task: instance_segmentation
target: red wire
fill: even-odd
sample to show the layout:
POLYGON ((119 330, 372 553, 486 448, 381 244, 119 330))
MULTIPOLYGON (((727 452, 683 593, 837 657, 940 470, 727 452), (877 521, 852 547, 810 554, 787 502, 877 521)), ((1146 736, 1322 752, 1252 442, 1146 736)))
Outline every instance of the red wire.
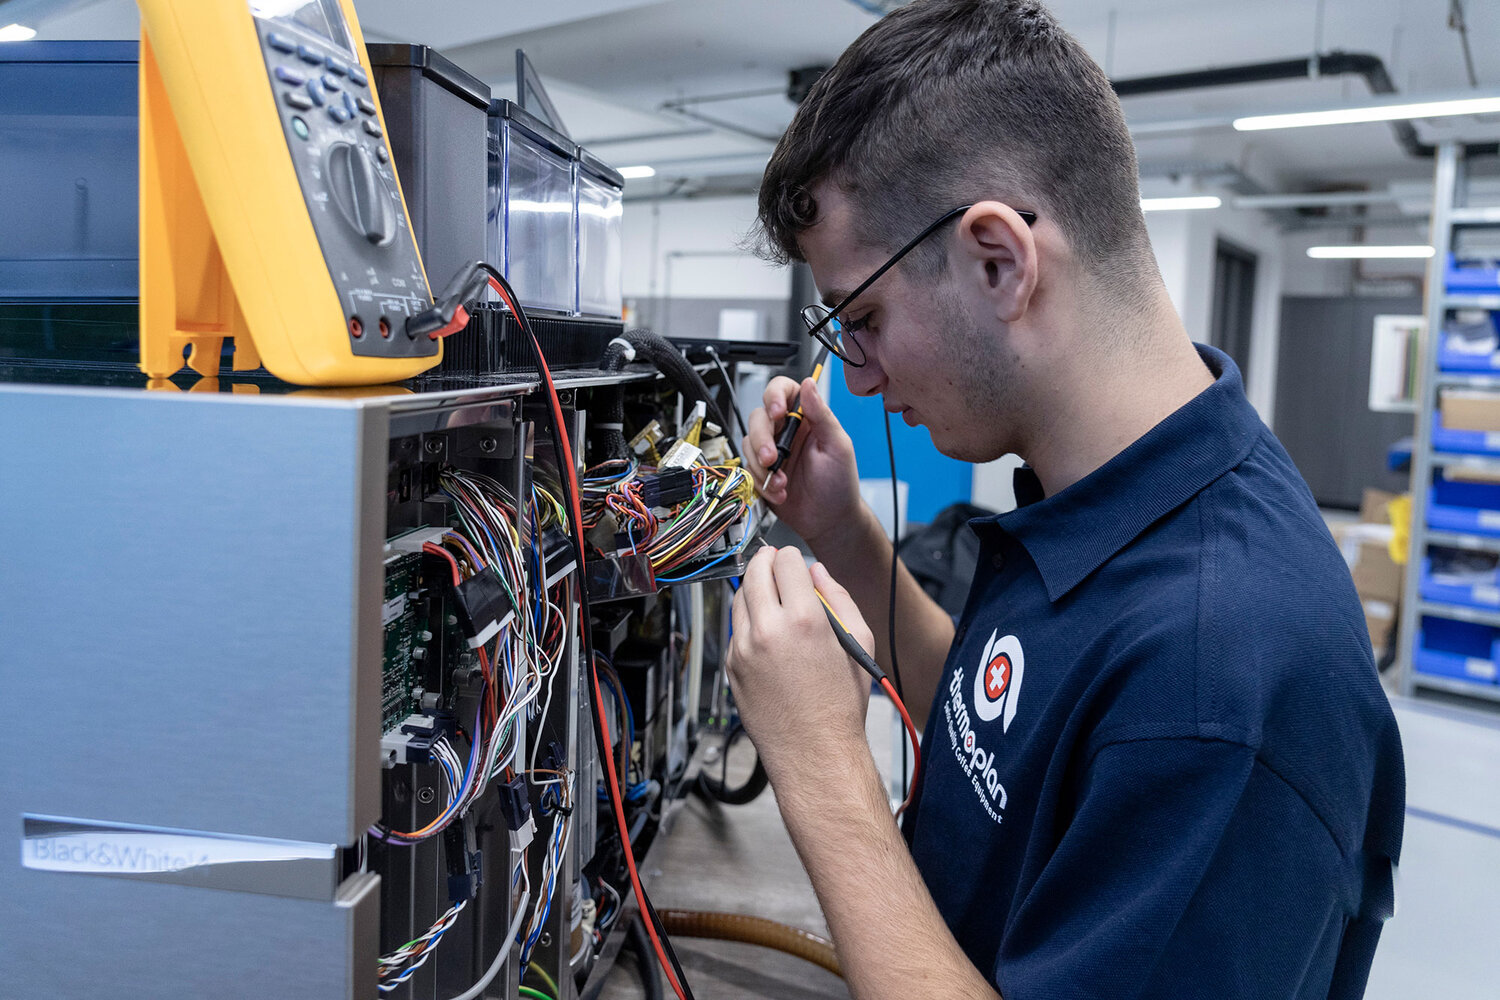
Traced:
MULTIPOLYGON (((918 735, 905 706, 888 677, 881 677, 880 684, 895 705, 902 719, 913 753, 913 775, 919 775, 921 763, 918 735)), ((914 778, 905 800, 897 810, 895 815, 899 818, 911 803, 916 790, 916 782, 914 778)))
POLYGON ((452 555, 446 549, 429 542, 425 542, 422 547, 424 552, 445 558, 452 567, 453 584, 456 588, 461 585, 462 579, 458 563, 452 555))
MULTIPOLYGON (((534 341, 539 369, 549 394, 549 404, 559 432, 558 446, 562 453, 562 469, 571 516, 578 527, 583 524, 574 460, 560 401, 549 369, 538 344, 534 341)), ((640 880, 622 804, 618 778, 611 755, 605 753, 606 773, 611 791, 610 797, 633 889, 644 907, 645 893, 640 880)), ((679 1000, 686 1000, 686 995, 675 975, 652 921, 644 918, 643 923, 668 981, 679 1000)), ((590 656, 589 669, 594 691, 594 710, 607 749, 611 744, 607 720, 603 713, 603 700, 596 669, 590 656)), ((501 285, 491 278, 489 283, 519 321, 520 311, 501 285)), ((588 622, 580 622, 581 629, 589 629, 588 622)), ((584 572, 581 562, 577 572, 584 572)))

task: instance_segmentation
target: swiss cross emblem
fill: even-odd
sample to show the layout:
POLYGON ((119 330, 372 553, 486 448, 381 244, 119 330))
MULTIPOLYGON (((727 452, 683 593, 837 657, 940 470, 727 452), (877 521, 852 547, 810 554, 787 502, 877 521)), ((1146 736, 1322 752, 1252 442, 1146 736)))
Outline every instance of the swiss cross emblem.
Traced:
POLYGON ((1001 719, 1002 732, 1008 729, 1016 714, 1025 668, 1025 659, 1019 639, 1014 635, 1000 636, 997 628, 985 646, 973 684, 974 709, 979 720, 985 722, 1001 719))
POLYGON ((1003 696, 1009 684, 1012 666, 1010 658, 1006 653, 1002 652, 992 658, 985 668, 984 681, 985 692, 990 701, 997 701, 1003 696))

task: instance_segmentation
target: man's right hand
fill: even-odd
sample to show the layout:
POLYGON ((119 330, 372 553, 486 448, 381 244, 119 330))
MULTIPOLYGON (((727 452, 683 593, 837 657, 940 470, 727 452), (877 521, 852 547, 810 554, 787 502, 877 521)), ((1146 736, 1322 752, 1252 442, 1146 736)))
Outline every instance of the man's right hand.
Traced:
POLYGON ((748 430, 741 451, 758 485, 765 482, 766 471, 776 460, 776 436, 800 388, 803 420, 787 462, 771 477, 762 494, 782 519, 815 549, 838 529, 853 523, 860 513, 861 500, 852 441, 837 420, 810 377, 799 385, 786 377, 776 377, 765 387, 763 406, 750 414, 748 430))

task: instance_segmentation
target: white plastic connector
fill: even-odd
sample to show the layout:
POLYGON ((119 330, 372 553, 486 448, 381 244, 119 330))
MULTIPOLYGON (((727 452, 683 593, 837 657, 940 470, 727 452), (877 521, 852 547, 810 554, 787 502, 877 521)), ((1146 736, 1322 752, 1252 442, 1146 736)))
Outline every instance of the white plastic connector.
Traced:
POLYGON ((441 545, 443 535, 450 529, 443 527, 425 527, 412 530, 388 540, 385 545, 386 555, 395 554, 421 553, 425 543, 441 545))

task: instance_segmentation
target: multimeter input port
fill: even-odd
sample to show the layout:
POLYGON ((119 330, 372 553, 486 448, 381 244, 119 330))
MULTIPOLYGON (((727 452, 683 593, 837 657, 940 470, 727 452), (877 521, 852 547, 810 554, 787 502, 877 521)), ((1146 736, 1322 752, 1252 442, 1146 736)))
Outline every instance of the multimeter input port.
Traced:
POLYGON ((360 338, 364 331, 362 322, 358 316, 350 316, 348 322, 350 334, 355 338, 360 338))
POLYGON ((381 337, 388 339, 391 335, 391 328, 387 318, 383 316, 379 320, 378 327, 381 337))

